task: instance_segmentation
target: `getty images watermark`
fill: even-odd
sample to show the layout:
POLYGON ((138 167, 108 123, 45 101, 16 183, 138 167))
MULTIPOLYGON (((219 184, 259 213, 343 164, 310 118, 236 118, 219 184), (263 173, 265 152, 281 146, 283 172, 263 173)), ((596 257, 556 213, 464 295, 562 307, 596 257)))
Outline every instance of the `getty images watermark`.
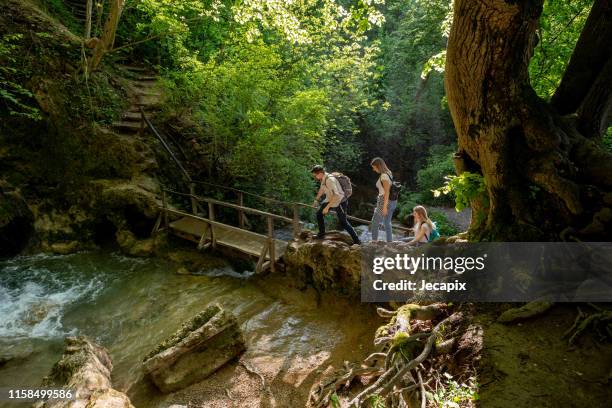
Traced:
POLYGON ((546 299, 553 301, 600 302, 612 302, 612 243, 467 243, 438 245, 430 244, 417 248, 398 243, 384 246, 375 244, 364 247, 362 261, 361 288, 362 302, 375 302, 417 300, 446 301, 528 301, 546 299))
MULTIPOLYGON (((452 257, 426 256, 423 254, 415 256, 410 256, 405 253, 403 254, 397 254, 393 257, 379 256, 374 257, 372 264, 372 273, 379 275, 388 270, 404 271, 406 274, 415 275, 417 271, 451 271, 457 274, 461 274, 472 271, 481 271, 485 269, 485 260, 488 254, 478 257, 452 257)), ((378 279, 373 282, 373 290, 384 291, 382 290, 417 291, 444 291, 448 292, 457 291, 463 291, 467 290, 467 282, 461 282, 458 278, 450 282, 445 281, 439 282, 432 282, 422 279, 420 281, 403 279, 397 282, 386 282, 382 279, 378 279)))

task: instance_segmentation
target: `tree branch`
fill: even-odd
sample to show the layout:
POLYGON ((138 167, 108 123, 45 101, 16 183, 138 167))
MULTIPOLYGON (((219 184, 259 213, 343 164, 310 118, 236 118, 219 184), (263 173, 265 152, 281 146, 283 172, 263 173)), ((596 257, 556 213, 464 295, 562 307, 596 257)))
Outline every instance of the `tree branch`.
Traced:
POLYGON ((612 0, 595 0, 594 4, 579 38, 560 84, 551 100, 552 105, 561 115, 570 114, 576 112, 589 92, 612 53, 612 14, 612 0))

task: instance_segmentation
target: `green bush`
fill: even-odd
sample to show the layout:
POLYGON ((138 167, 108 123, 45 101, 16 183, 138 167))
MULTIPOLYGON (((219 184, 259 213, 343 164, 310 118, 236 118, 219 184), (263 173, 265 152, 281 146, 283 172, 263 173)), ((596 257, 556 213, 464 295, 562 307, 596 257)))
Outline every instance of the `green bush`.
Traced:
POLYGON ((20 42, 23 38, 23 34, 5 34, 0 39, 0 100, 7 109, 10 116, 18 116, 34 120, 41 120, 41 115, 39 109, 34 106, 32 93, 21 84, 23 78, 20 77, 19 62, 15 56, 22 52, 20 42))
POLYGON ((76 34, 81 34, 83 28, 76 20, 71 12, 62 0, 41 0, 40 3, 42 8, 50 15, 58 20, 72 32, 76 34))
POLYGON ((430 148, 426 166, 417 172, 417 185, 420 195, 420 202, 425 204, 434 205, 453 205, 454 196, 451 194, 435 197, 433 191, 443 185, 446 176, 455 173, 453 158, 455 147, 444 145, 435 145, 430 148))
POLYGON ((470 206, 470 201, 480 196, 484 196, 486 192, 485 182, 483 176, 479 174, 469 172, 465 172, 458 176, 447 176, 445 185, 434 192, 435 196, 454 194, 455 198, 455 209, 459 212, 470 206))
POLYGON ((330 115, 330 99, 326 90, 313 87, 305 89, 294 72, 285 68, 280 54, 275 48, 261 44, 240 44, 242 46, 226 50, 224 59, 170 73, 165 80, 167 98, 164 115, 168 119, 177 116, 184 117, 197 124, 199 141, 202 147, 201 158, 216 165, 218 173, 229 179, 234 186, 285 200, 306 200, 312 197, 313 183, 310 171, 312 164, 320 162, 330 115))
POLYGON ((422 202, 422 198, 421 193, 417 192, 404 192, 400 195, 397 207, 398 209, 398 214, 397 218, 404 224, 408 224, 408 218, 411 214, 414 207, 422 202))
POLYGON ((607 130, 606 134, 604 134, 603 139, 603 143, 606 148, 612 153, 612 127, 609 127, 607 130))
POLYGON ((456 235, 459 231, 455 226, 455 225, 450 222, 447 216, 443 212, 435 210, 430 210, 428 213, 429 217, 435 224, 437 229, 441 236, 449 236, 456 235))

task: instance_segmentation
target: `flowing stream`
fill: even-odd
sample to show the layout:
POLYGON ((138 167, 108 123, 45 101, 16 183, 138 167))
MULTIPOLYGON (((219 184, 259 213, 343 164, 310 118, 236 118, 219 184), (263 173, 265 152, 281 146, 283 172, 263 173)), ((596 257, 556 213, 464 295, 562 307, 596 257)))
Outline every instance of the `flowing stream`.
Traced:
POLYGON ((238 316, 247 339, 248 349, 242 359, 265 376, 279 406, 284 406, 283 401, 304 401, 316 376, 332 367, 337 368, 345 360, 360 360, 369 352, 375 327, 380 323, 373 315, 370 308, 327 294, 320 297, 312 290, 299 291, 290 277, 270 276, 264 278, 235 272, 230 267, 204 271, 199 275, 177 275, 177 265, 157 258, 128 258, 113 252, 101 251, 63 256, 47 255, 22 256, 0 262, 0 387, 36 387, 62 354, 64 336, 86 335, 109 350, 114 366, 112 375, 114 387, 128 393, 136 407, 165 407, 175 402, 199 401, 202 406, 229 406, 224 399, 241 392, 255 407, 261 397, 257 377, 247 381, 248 373, 239 373, 236 364, 222 370, 202 384, 232 383, 221 388, 197 385, 182 393, 167 396, 157 392, 142 379, 141 359, 153 347, 176 330, 181 324, 212 302, 217 302, 238 316))

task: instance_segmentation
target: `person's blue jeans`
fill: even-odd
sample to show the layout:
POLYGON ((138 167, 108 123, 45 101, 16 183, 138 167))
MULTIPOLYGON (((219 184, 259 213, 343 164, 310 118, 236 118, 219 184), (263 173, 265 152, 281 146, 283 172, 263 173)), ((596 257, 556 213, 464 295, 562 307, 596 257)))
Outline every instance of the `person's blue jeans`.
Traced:
POLYGON ((372 240, 374 241, 378 240, 378 236, 380 224, 383 223, 385 230, 386 236, 386 240, 389 242, 393 240, 392 228, 391 223, 393 215, 397 205, 397 200, 392 200, 388 201, 387 213, 386 217, 382 215, 382 211, 384 200, 383 196, 378 196, 377 203, 371 222, 371 228, 372 240))

